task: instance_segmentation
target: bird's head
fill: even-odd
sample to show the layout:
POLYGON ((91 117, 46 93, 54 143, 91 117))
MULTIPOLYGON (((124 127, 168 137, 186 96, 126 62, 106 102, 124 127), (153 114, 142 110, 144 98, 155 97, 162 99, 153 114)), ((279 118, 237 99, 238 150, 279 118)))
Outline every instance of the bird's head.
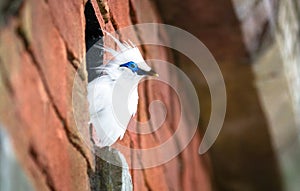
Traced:
POLYGON ((149 70, 145 70, 140 67, 139 66, 138 64, 132 61, 128 61, 130 62, 127 62, 123 64, 120 65, 120 67, 125 67, 131 70, 132 72, 137 74, 138 75, 154 76, 158 76, 158 74, 153 70, 149 67, 150 68, 149 70))
POLYGON ((107 35, 113 39, 116 43, 118 47, 119 50, 115 50, 110 48, 104 48, 106 51, 112 54, 113 58, 110 62, 112 63, 110 64, 118 65, 120 69, 125 68, 126 68, 130 70, 132 72, 138 75, 143 76, 158 76, 158 75, 154 70, 153 71, 149 65, 147 65, 141 54, 139 50, 131 41, 122 43, 117 39, 109 33, 107 31, 107 35))

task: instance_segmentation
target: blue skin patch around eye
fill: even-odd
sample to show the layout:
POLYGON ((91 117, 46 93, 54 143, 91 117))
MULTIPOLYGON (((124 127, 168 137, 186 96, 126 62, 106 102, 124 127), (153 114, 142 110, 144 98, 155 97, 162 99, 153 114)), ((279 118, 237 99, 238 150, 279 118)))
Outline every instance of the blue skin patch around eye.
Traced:
POLYGON ((132 72, 138 74, 136 75, 147 76, 158 76, 158 74, 152 70, 148 71, 146 71, 142 69, 140 69, 136 63, 132 61, 128 62, 124 64, 121 64, 120 67, 125 67, 129 68, 132 72))
POLYGON ((136 63, 132 61, 128 62, 124 64, 120 65, 120 67, 125 67, 129 68, 132 72, 137 72, 139 69, 136 63))

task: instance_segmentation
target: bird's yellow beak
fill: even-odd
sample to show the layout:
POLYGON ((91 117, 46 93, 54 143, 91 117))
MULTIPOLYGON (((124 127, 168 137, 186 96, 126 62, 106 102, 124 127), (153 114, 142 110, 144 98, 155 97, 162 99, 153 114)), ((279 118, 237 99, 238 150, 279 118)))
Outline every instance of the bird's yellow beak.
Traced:
POLYGON ((153 76, 158 77, 159 76, 155 71, 151 69, 150 71, 146 71, 139 68, 138 67, 137 73, 138 75, 153 76))
POLYGON ((155 71, 151 69, 150 71, 146 72, 146 75, 151 76, 159 77, 159 74, 155 72, 155 71))

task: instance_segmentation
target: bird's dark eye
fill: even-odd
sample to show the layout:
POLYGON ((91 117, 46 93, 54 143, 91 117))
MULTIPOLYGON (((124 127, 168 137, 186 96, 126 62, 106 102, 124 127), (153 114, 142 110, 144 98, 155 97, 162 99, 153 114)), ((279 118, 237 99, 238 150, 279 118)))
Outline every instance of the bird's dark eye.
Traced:
POLYGON ((135 63, 130 63, 129 66, 131 68, 136 68, 137 67, 135 63))

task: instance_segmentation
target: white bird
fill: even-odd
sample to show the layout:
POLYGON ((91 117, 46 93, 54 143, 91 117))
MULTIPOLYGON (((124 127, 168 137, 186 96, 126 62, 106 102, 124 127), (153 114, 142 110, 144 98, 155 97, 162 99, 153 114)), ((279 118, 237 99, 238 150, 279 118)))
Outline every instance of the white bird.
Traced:
POLYGON ((117 45, 119 50, 115 50, 111 48, 101 46, 100 48, 109 53, 114 57, 107 63, 95 68, 99 72, 99 77, 88 83, 88 95, 90 119, 90 123, 92 123, 97 136, 93 138, 96 145, 100 147, 110 146, 117 141, 118 138, 122 139, 125 133, 128 124, 131 118, 136 113, 138 101, 138 94, 137 87, 140 80, 145 76, 158 76, 146 63, 137 47, 130 41, 130 45, 126 42, 122 43, 108 32, 106 32, 108 36, 112 38, 117 45))

